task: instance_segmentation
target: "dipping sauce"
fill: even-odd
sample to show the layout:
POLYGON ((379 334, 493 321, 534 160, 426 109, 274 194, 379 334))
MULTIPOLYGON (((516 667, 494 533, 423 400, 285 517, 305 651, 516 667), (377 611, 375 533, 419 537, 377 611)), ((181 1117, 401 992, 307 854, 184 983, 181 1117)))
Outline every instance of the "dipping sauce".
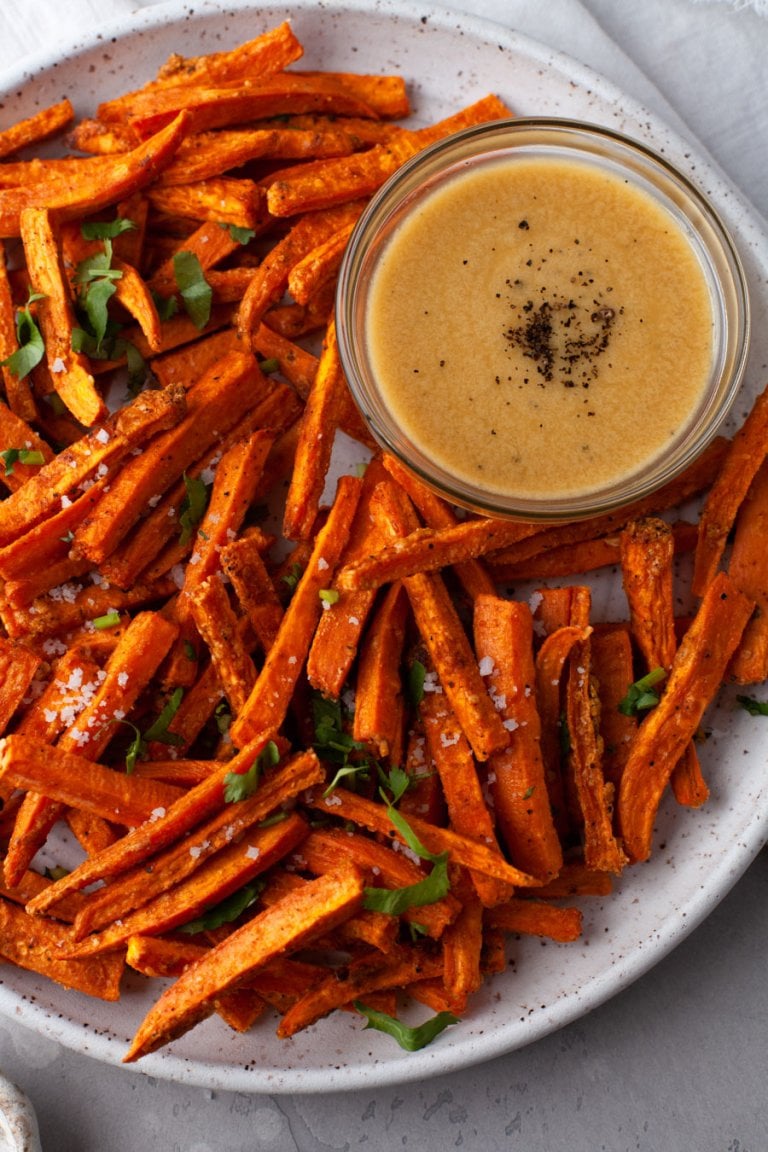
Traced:
POLYGON ((704 268, 679 222, 647 192, 606 167, 558 156, 500 157, 465 167, 439 185, 398 225, 380 253, 367 290, 366 337, 371 370, 392 417, 418 449, 459 480, 489 492, 544 500, 589 492, 621 480, 664 454, 692 419, 708 386, 714 354, 713 301, 704 268))

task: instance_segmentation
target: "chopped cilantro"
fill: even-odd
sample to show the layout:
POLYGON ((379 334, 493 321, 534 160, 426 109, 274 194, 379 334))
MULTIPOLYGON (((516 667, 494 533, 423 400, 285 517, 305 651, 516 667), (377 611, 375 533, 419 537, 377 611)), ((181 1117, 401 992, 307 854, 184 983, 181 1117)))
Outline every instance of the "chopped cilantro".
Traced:
POLYGON ((224 798, 227 803, 232 803, 246 799, 254 793, 258 787, 264 770, 278 763, 280 756, 277 746, 273 741, 269 741, 258 755, 249 769, 244 773, 228 772, 224 779, 224 798))
POLYGON ((739 695, 736 698, 739 704, 752 716, 768 716, 768 702, 763 701, 759 701, 751 697, 739 695))
POLYGON ((3 462, 6 477, 14 474, 14 466, 17 462, 23 465, 43 465, 45 462, 44 457, 41 451, 37 450, 11 448, 0 451, 0 458, 3 462))
POLYGON ((631 685, 622 701, 618 704, 618 709, 622 714, 631 716, 654 707, 659 703, 659 694, 653 690, 654 686, 667 677, 664 668, 659 667, 654 669, 631 685))
POLYGON ((93 619, 92 623, 95 628, 101 630, 110 628, 116 626, 120 623, 120 614, 116 611, 112 611, 108 613, 93 619))
POLYGON ((26 306, 18 310, 16 316, 16 332, 18 349, 0 363, 0 366, 6 366, 12 374, 22 380, 43 358, 45 351, 44 341, 36 322, 30 311, 31 304, 45 297, 41 294, 30 291, 26 306))
POLYGON ((250 240, 254 238, 256 234, 255 230, 229 223, 220 223, 220 227, 228 231, 232 239, 242 245, 247 244, 250 240))
POLYGON ((185 545, 190 541, 195 527, 202 519, 207 506, 210 488, 199 478, 189 478, 185 472, 183 477, 186 493, 179 510, 180 544, 185 545))
POLYGON ((319 596, 324 605, 331 606, 336 603, 337 603, 340 597, 340 592, 336 589, 330 588, 319 590, 319 596))
POLYGON ((407 1051, 416 1051, 422 1049, 438 1036, 446 1027, 460 1022, 458 1018, 448 1011, 442 1011, 418 1026, 414 1027, 408 1026, 394 1017, 367 1006, 356 999, 354 1006, 367 1020, 366 1027, 381 1031, 393 1037, 401 1047, 407 1051))
POLYGON ((288 572, 283 574, 281 579, 287 586, 292 593, 295 590, 302 576, 303 572, 301 565, 297 562, 291 564, 288 572))
POLYGON ((259 369, 266 375, 279 371, 280 366, 279 359, 272 357, 259 361, 259 369))
POLYGON ((201 916, 187 923, 179 929, 182 933, 195 934, 205 931, 211 931, 235 920, 250 906, 256 901, 263 887, 263 883, 252 883, 246 885, 219 903, 205 910, 201 916))
POLYGON ((437 902, 447 894, 450 888, 447 867, 449 854, 447 852, 434 859, 432 870, 422 880, 410 885, 395 889, 368 887, 364 889, 363 907, 370 911, 379 911, 396 916, 413 907, 419 907, 437 902))
POLYGON ((167 321, 177 314, 178 310, 178 301, 175 296, 165 297, 153 292, 152 297, 160 319, 162 321, 167 321))
POLYGON ((198 258, 193 252, 182 250, 174 255, 173 260, 174 274, 185 309, 196 328, 201 329, 205 327, 210 317, 212 298, 212 289, 206 280, 202 266, 198 258))
POLYGON ((80 286, 79 304, 87 320, 88 327, 86 331, 94 337, 96 350, 99 353, 103 341, 108 332, 109 321, 108 306, 109 301, 116 291, 116 281, 122 278, 123 272, 112 267, 113 256, 111 239, 107 236, 103 240, 103 248, 80 262, 77 267, 74 282, 80 286))
POLYGON ((408 696, 410 701, 414 707, 418 707, 423 698, 426 675, 426 667, 420 660, 414 660, 410 666, 408 673, 408 696))
POLYGON ((84 239, 88 240, 103 239, 113 239, 125 232, 136 229, 137 225, 132 219, 117 216, 113 221, 98 221, 86 222, 81 225, 81 233, 84 239))
POLYGON ((183 744, 183 737, 168 731, 168 727, 179 708, 185 691, 182 687, 176 687, 155 721, 144 734, 144 740, 147 744, 152 741, 173 745, 183 744))

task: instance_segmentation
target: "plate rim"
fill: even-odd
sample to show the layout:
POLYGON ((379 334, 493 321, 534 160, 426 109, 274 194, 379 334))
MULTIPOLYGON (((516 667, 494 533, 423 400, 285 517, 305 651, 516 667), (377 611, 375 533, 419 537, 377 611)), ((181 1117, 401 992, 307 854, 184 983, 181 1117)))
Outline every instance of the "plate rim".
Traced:
MULTIPOLYGON (((500 1029, 443 1047, 438 1044, 419 1053, 418 1062, 397 1052, 386 1054, 373 1065, 301 1069, 230 1065, 187 1058, 169 1048, 145 1057, 138 1065, 122 1065, 115 1034, 98 1032, 35 1003, 34 988, 27 994, 9 990, 0 978, 0 1014, 101 1062, 174 1082, 245 1093, 300 1094, 391 1086, 471 1068, 532 1044, 597 1008, 645 974, 697 928, 744 873, 768 840, 763 812, 755 805, 754 815, 735 843, 719 856, 710 874, 708 888, 688 905, 685 922, 662 930, 619 967, 601 972, 559 1006, 555 1025, 542 1015, 534 1019, 523 1042, 509 1042, 500 1029)), ((533 37, 492 20, 428 2, 416 11, 401 0, 355 0, 317 4, 309 0, 296 0, 284 9, 286 20, 294 13, 322 10, 327 15, 369 11, 413 25, 425 19, 452 33, 460 22, 461 32, 513 52, 520 52, 548 68, 558 69, 578 86, 599 94, 606 103, 620 103, 625 114, 637 121, 648 120, 650 137, 662 136, 674 163, 687 154, 695 157, 698 169, 719 185, 716 206, 732 230, 733 209, 717 200, 736 203, 737 232, 743 232, 743 243, 759 248, 764 241, 755 209, 699 142, 686 140, 660 116, 582 61, 533 37)), ((247 0, 188 5, 181 0, 168 0, 110 20, 98 30, 75 35, 51 48, 41 48, 0 72, 0 99, 33 83, 40 73, 50 71, 63 59, 89 54, 102 44, 173 25, 180 20, 192 22, 245 12, 276 11, 271 5, 247 0)), ((768 268, 768 251, 761 257, 768 268)))

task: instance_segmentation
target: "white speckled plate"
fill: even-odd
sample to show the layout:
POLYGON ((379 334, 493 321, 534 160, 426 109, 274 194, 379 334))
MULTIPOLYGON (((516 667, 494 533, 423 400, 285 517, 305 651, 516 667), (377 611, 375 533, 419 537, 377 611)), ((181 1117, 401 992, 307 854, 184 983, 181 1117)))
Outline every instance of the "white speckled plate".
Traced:
MULTIPOLYGON (((379 1086, 456 1070, 522 1047, 584 1014, 621 990, 671 950, 721 899, 762 847, 768 805, 764 783, 765 739, 762 726, 726 698, 705 717, 711 736, 700 752, 713 795, 703 812, 666 809, 661 813, 652 861, 629 871, 611 899, 586 902, 584 939, 567 947, 527 940, 514 946, 511 966, 478 995, 465 1019, 420 1053, 406 1055, 382 1034, 363 1030, 361 1021, 342 1012, 288 1042, 278 1042, 269 1019, 244 1036, 233 1034, 215 1017, 136 1067, 148 1074, 209 1087, 250 1092, 312 1092, 379 1086)), ((547 114, 592 120, 636 136, 662 151, 707 191, 732 231, 746 267, 754 306, 765 308, 768 291, 768 246, 746 204, 704 157, 698 156, 644 110, 578 63, 502 28, 426 6, 414 9, 368 0, 349 5, 303 1, 274 8, 233 0, 225 4, 191 1, 151 9, 132 19, 5 78, 0 96, 0 125, 69 94, 81 115, 92 113, 100 100, 141 85, 170 53, 197 54, 235 44, 290 17, 306 49, 305 66, 363 71, 400 71, 409 79, 417 120, 438 119, 487 91, 495 91, 521 114, 547 114)), ((118 1063, 157 990, 135 979, 118 1005, 106 1005, 67 992, 30 974, 3 966, 0 1010, 73 1048, 104 1061, 118 1063)), ((768 355, 768 329, 762 324, 755 336, 744 396, 733 416, 741 421, 768 355)), ((597 607, 607 617, 625 611, 616 579, 596 581, 597 607)))

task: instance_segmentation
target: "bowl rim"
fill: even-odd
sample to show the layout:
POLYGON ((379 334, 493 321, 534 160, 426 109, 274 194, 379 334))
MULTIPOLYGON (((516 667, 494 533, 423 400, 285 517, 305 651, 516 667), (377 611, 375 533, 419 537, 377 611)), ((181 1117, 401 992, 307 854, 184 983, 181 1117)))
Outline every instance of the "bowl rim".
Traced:
POLYGON ((337 338, 340 361, 354 401, 375 441, 439 496, 474 513, 498 518, 553 523, 586 518, 612 512, 646 497, 676 479, 714 441, 740 390, 748 360, 751 329, 751 311, 747 279, 740 252, 720 213, 705 192, 687 173, 645 142, 610 127, 576 118, 541 116, 511 116, 467 127, 435 141, 406 160, 371 198, 352 231, 340 265, 335 304, 337 338), (612 161, 613 168, 631 172, 646 184, 645 171, 652 172, 665 183, 661 191, 667 208, 670 200, 682 211, 683 224, 712 264, 708 276, 719 294, 712 308, 716 343, 712 374, 694 421, 669 447, 628 475, 608 485, 561 498, 535 498, 512 496, 452 476, 423 452, 402 436, 393 419, 381 420, 382 403, 374 414, 369 403, 376 387, 368 388, 357 364, 364 359, 354 332, 353 316, 358 286, 365 292, 368 283, 359 276, 363 259, 398 209, 418 200, 418 179, 423 172, 428 186, 455 172, 462 159, 481 159, 547 142, 524 139, 532 133, 557 135, 553 143, 581 158, 612 161), (603 156, 599 148, 612 149, 618 154, 603 156))

